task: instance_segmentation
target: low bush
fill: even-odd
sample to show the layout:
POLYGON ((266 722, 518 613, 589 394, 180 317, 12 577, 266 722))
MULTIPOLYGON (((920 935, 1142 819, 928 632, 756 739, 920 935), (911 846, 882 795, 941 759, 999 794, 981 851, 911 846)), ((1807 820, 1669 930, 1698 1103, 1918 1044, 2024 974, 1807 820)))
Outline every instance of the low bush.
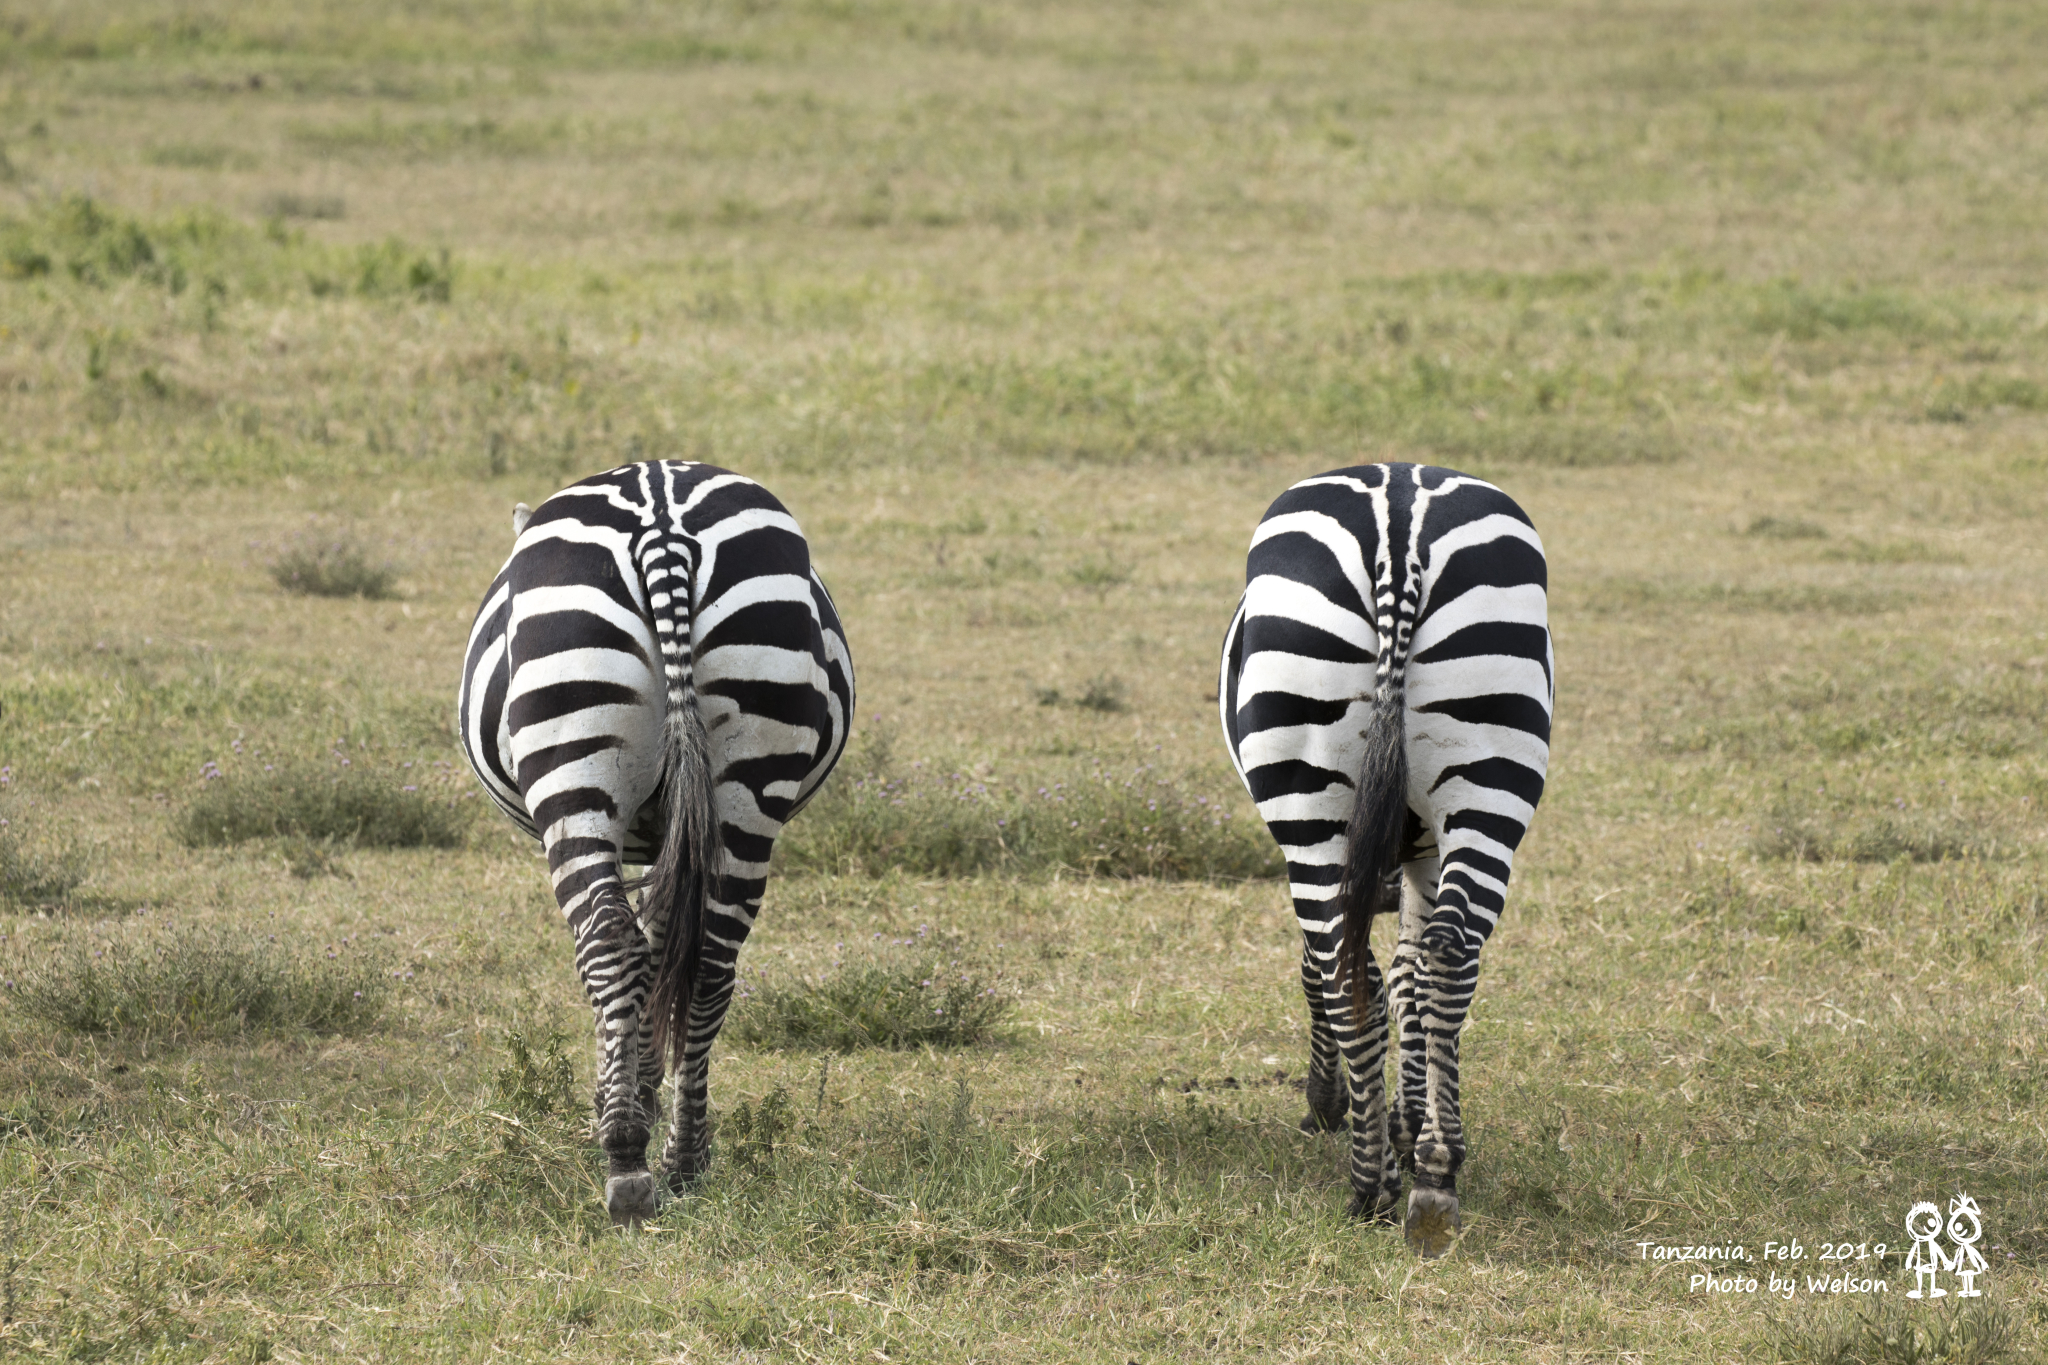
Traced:
POLYGON ((1751 848, 1759 857, 1803 861, 1891 862, 1903 858, 1917 863, 2000 856, 2001 846, 1997 832, 1951 813, 1910 810, 1901 803, 1895 811, 1876 813, 1820 810, 1794 802, 1780 801, 1752 838, 1751 848))
POLYGON ((744 972, 735 992, 734 1033, 740 1041, 766 1047, 833 1051, 969 1045, 990 1039, 1014 1003, 999 977, 949 946, 929 940, 922 928, 916 937, 857 945, 827 971, 786 977, 764 970, 744 972))
POLYGON ((495 1104, 523 1118, 538 1119, 571 1114, 581 1108, 574 1094, 574 1069, 564 1050, 568 1037, 559 1031, 551 1032, 536 1045, 516 1029, 507 1036, 508 1061, 493 1077, 492 1093, 495 1104))
POLYGON ((1006 782, 912 764, 903 771, 872 763, 845 774, 793 823, 777 853, 785 867, 867 875, 893 868, 916 874, 948 875, 1066 869, 1104 876, 1194 879, 1278 876, 1284 869, 1277 847, 1254 815, 1141 762, 1121 771, 1099 764, 1044 783, 1006 782))
POLYGON ((463 841, 470 815, 462 803, 468 793, 448 778, 435 782, 407 768, 338 756, 325 765, 301 762, 270 765, 267 771, 225 772, 211 762, 202 771, 203 782, 175 819, 176 837, 189 846, 227 845, 262 837, 285 837, 284 853, 295 874, 309 876, 333 869, 332 856, 340 844, 362 847, 453 847, 463 841))
POLYGON ((395 598, 396 568, 391 563, 374 558, 368 549, 346 533, 336 536, 305 539, 285 546, 268 565, 272 577, 284 591, 302 595, 326 597, 359 597, 375 600, 395 598))
POLYGON ((1984 1298, 1973 1303, 1961 1302, 1945 1311, 1876 1299, 1849 1309, 1804 1320, 1774 1323, 1768 1359, 1799 1365, 1982 1365, 2030 1359, 2021 1346, 2021 1324, 2010 1309, 1984 1298))
POLYGON ((166 928, 67 936, 45 950, 39 945, 17 946, 5 979, 8 998, 20 1012, 73 1032, 100 1034, 140 1033, 177 1038, 232 1034, 250 1030, 310 1030, 326 1033, 357 1031, 372 1024, 381 1008, 389 975, 380 954, 350 936, 323 943, 311 937, 212 927, 166 928))
POLYGON ((180 290, 185 286, 186 272, 174 255, 168 255, 138 221, 107 209, 88 196, 72 194, 45 205, 32 219, 0 221, 0 275, 16 279, 63 273, 83 283, 101 288, 128 277, 180 290))
POLYGON ((1763 514, 1755 517, 1749 522, 1743 533, 1748 536, 1769 539, 1787 540, 1825 538, 1827 534, 1825 528, 1813 522, 1802 519, 1763 514))
MULTIPOLYGON (((29 802, 9 800, 0 802, 0 902, 30 907, 62 904, 70 900, 88 873, 90 850, 60 830, 29 817, 29 802)), ((12 771, 0 768, 0 787, 8 786, 12 771)))

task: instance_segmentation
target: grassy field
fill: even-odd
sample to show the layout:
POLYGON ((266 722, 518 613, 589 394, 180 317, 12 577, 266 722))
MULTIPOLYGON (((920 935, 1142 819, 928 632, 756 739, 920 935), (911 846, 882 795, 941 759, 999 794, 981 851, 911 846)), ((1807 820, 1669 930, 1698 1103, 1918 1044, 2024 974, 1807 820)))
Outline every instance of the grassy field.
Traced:
POLYGON ((0 22, 0 1160, 0 1356, 86 1360, 1259 1360, 2022 1361, 2048 1351, 2048 731, 2048 66, 2048 15, 2032 4, 934 4, 798 0, 300 5, 22 0, 0 22), (707 458, 761 477, 800 517, 846 620, 863 691, 853 752, 835 790, 792 828, 713 1079, 722 1161, 697 1194, 630 1239, 608 1228, 587 1123, 588 1021, 539 861, 470 790, 448 724, 462 640, 522 501, 619 460, 707 458), (1294 478, 1367 458, 1426 458, 1494 478, 1530 510, 1550 549, 1559 691, 1553 770, 1466 1033, 1466 1237, 1450 1258, 1416 1264, 1395 1231, 1347 1224, 1339 1144, 1297 1132, 1306 1055, 1291 913, 1215 735, 1213 659, 1258 514, 1294 478), (811 1051, 836 1034, 790 1002, 955 961, 1010 1008, 982 1042, 811 1051), (1903 1299, 1906 1208, 1962 1191, 1984 1207, 1985 1297, 1966 1314, 1903 1299), (1115 848, 992 842, 986 815, 1077 792, 1123 823, 1115 848), (1656 1245, 1801 1243, 1805 1260, 1754 1265, 1756 1293, 1707 1293, 1656 1245), (1889 1245, 1846 1269, 1886 1294, 1813 1294, 1824 1244, 1889 1245), (861 805, 854 779, 914 794, 897 817, 861 805), (358 596, 297 592, 328 572, 358 596))

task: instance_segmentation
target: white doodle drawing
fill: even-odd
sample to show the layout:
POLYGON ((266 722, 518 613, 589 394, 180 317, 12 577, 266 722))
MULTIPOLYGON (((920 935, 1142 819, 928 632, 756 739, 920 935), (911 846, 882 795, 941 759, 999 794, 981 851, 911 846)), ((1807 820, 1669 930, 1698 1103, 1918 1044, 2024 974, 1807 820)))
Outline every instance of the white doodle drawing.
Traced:
POLYGON ((1950 1263, 1961 1283, 1957 1297, 1979 1297, 1983 1292, 1974 1286, 1975 1275, 1988 1269, 1987 1263, 1974 1245, 1982 1235, 1981 1209, 1967 1193, 1960 1193, 1951 1201, 1947 1229, 1950 1240, 1957 1246, 1950 1263))
POLYGON ((1905 1260, 1905 1268, 1915 1271, 1915 1286, 1906 1296, 1913 1299, 1946 1297, 1948 1291, 1938 1286, 1939 1271, 1955 1269, 1955 1259, 1937 1244, 1943 1225, 1940 1208, 1932 1201, 1922 1201, 1913 1205, 1906 1218, 1905 1226, 1914 1243, 1905 1260))

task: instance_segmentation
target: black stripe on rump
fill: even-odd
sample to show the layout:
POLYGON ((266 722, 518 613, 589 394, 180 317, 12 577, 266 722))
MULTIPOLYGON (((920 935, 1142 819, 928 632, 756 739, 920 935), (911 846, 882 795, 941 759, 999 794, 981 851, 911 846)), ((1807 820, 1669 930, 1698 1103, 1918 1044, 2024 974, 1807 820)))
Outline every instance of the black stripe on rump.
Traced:
POLYGON ((523 693, 509 705, 509 728, 515 733, 532 725, 552 721, 583 710, 605 706, 637 706, 644 703, 641 694, 631 686, 607 681, 581 679, 551 684, 523 693))
MULTIPOLYGON (((480 631, 476 626, 485 619, 482 605, 472 623, 472 636, 465 659, 464 668, 465 676, 473 675, 484 653, 499 639, 505 635, 510 612, 511 596, 509 592, 490 615, 488 627, 480 631)), ((506 576, 502 571, 486 592, 483 601, 486 606, 504 588, 506 576)))
POLYGON ((1287 795, 1320 794, 1333 786, 1354 787, 1354 780, 1345 774, 1300 760, 1284 760, 1248 770, 1245 777, 1254 801, 1262 803, 1275 797, 1287 795))
POLYGON ((1274 728, 1298 726, 1324 726, 1342 720, 1353 704, 1350 700, 1322 701, 1283 692, 1266 691, 1255 695, 1241 706, 1237 714, 1237 727, 1240 735, 1248 736, 1274 728))
POLYGON ((1290 881, 1306 886, 1335 886, 1341 883, 1345 868, 1340 864, 1297 864, 1290 861, 1288 867, 1290 881))
POLYGON ((1465 698, 1446 699, 1415 708, 1420 713, 1441 714, 1465 723, 1514 728, 1546 741, 1550 732, 1550 717, 1538 700, 1519 693, 1497 693, 1465 698))
POLYGON ((1307 819, 1292 820, 1281 819, 1268 821, 1267 826, 1277 843, 1285 847, 1299 848, 1320 845, 1345 833, 1348 820, 1307 819))
POLYGON ((569 861, 595 854, 610 854, 616 851, 614 845, 602 838, 578 836, 561 838, 547 850, 551 861, 556 866, 569 861))
POLYGON ((787 683, 728 678, 705 682, 700 688, 701 694, 731 698, 746 716, 769 720, 795 727, 811 728, 821 732, 828 727, 824 699, 816 688, 806 683, 787 683))
POLYGON ((509 661, 501 654, 496 666, 485 679, 480 731, 473 738, 479 752, 474 754, 507 789, 517 789, 517 784, 512 774, 504 768, 497 740, 497 723, 504 715, 510 679, 509 661))
POLYGON ((722 823, 720 829, 721 842, 734 858, 744 862, 763 864, 769 860, 775 841, 773 837, 740 829, 730 823, 722 823))
MULTIPOLYGON (((1520 507, 1497 487, 1467 484, 1453 491, 1430 499, 1421 530, 1423 544, 1431 544, 1448 531, 1492 515, 1504 515, 1534 529, 1533 524, 1520 507)), ((1453 478, 1468 477, 1437 467, 1421 467, 1417 473, 1424 486, 1434 490, 1453 478)))
POLYGON ((1464 547, 1453 553, 1431 586, 1429 603, 1422 616, 1423 621, 1467 592, 1480 587, 1511 588, 1532 585, 1547 588, 1547 569, 1542 555, 1534 546, 1519 538, 1504 536, 1488 542, 1464 547))
POLYGON ((1533 807, 1539 802, 1544 786, 1544 777, 1526 766, 1511 759, 1497 756, 1475 762, 1447 767, 1430 789, 1432 793, 1449 782, 1461 778, 1479 787, 1509 793, 1533 807))
MULTIPOLYGON (((1289 617, 1260 614, 1247 616, 1243 630, 1246 647, 1251 653, 1278 652, 1339 663, 1369 665, 1376 661, 1375 653, 1310 622, 1289 617)), ((1363 618, 1368 630, 1374 629, 1369 612, 1363 618)))
POLYGON ((740 783, 753 793, 758 807, 764 814, 779 822, 786 822, 794 807, 796 796, 765 795, 767 787, 780 783, 789 783, 800 787, 810 773, 815 757, 809 754, 793 753, 756 757, 728 764, 720 775, 720 780, 740 783))
POLYGON ((1243 654, 1243 606, 1241 601, 1227 632, 1225 642, 1226 658, 1220 673, 1220 686, 1222 690, 1222 716, 1229 750, 1241 765, 1242 760, 1241 749, 1243 734, 1238 723, 1238 696, 1243 654))
POLYGON ((811 652, 818 633, 807 600, 769 599, 751 603, 732 612, 698 637, 695 651, 700 659, 723 646, 765 646, 811 652))
POLYGON ((1484 835, 1495 842, 1511 850, 1515 849, 1526 832, 1526 827, 1521 821, 1498 813, 1481 810, 1462 810, 1446 816, 1443 827, 1447 834, 1454 830, 1469 829, 1484 835))
POLYGON ((608 817, 616 818, 617 806, 611 794, 599 787, 578 787, 551 794, 535 806, 532 813, 536 827, 543 831, 565 817, 603 810, 608 817))
POLYGON ((622 736, 606 734, 566 742, 536 751, 526 756, 519 764, 519 787, 524 792, 543 777, 562 766, 606 750, 624 748, 625 741, 622 736))
MULTIPOLYGON (((710 603, 749 580, 781 574, 808 579, 810 568, 807 547, 803 539, 785 527, 765 526, 743 532, 719 543, 709 581, 698 584, 698 597, 701 602, 710 603)), ((805 611, 806 633, 810 628, 809 612, 805 611)))
POLYGON ((637 615, 642 612, 612 551, 605 546, 569 540, 545 540, 524 544, 510 569, 515 593, 550 587, 585 587, 600 591, 627 611, 637 615))
POLYGON ((1412 658, 1411 662, 1422 664, 1451 662, 1485 656, 1504 656, 1529 659, 1539 663, 1548 671, 1548 632, 1543 626, 1516 622, 1480 621, 1459 629, 1412 658))
POLYGON ((630 655, 651 667, 641 643, 634 635, 594 613, 571 609, 524 617, 519 623, 517 633, 519 657, 524 662, 578 649, 602 649, 630 655))
MULTIPOLYGON (((1313 587, 1333 603, 1369 621, 1375 619, 1371 605, 1362 599, 1333 552, 1321 541, 1304 532, 1291 531, 1269 537, 1251 549, 1247 565, 1247 583, 1261 576, 1274 576, 1313 587)), ((1369 534, 1359 538, 1366 571, 1370 575, 1376 537, 1369 534)), ((1306 509, 1276 504, 1266 518, 1306 509)), ((1340 521, 1343 530, 1354 530, 1340 521)))
MULTIPOLYGON (((765 487, 747 480, 728 484, 711 492, 686 513, 683 524, 685 533, 695 537, 738 514, 753 510, 786 512, 786 508, 765 487)), ((685 470, 670 461, 667 468, 676 470, 678 476, 672 499, 678 505, 688 503, 700 486, 708 482, 732 476, 735 471, 708 465, 699 465, 685 470)))
MULTIPOLYGON (((1502 884, 1507 882, 1510 870, 1509 864, 1465 845, 1445 854, 1444 879, 1453 880, 1453 869, 1461 865, 1502 884)), ((1454 878, 1472 891, 1493 895, 1497 894, 1466 878, 1454 878)))

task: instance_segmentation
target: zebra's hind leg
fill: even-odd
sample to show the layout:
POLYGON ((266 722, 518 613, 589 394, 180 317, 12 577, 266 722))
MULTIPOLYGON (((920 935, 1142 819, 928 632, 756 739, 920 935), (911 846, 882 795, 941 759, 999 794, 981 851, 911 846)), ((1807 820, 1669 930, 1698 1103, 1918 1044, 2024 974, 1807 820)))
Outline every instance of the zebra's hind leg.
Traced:
POLYGON ((1349 1183, 1353 1194, 1347 1211, 1352 1217, 1391 1222, 1399 1202, 1400 1178, 1389 1141, 1384 1073, 1386 1053, 1386 995, 1381 972, 1369 949, 1361 956, 1367 976, 1367 1005, 1363 1021, 1356 1018, 1349 981, 1336 972, 1337 933, 1326 934, 1330 972, 1323 977, 1323 1011, 1346 1066, 1351 1134, 1349 1183))
MULTIPOLYGON (((1417 1044, 1421 1053, 1420 1118, 1413 1146, 1415 1181, 1405 1224, 1410 1248, 1426 1258, 1442 1255, 1455 1243, 1462 1226, 1455 1180, 1466 1153, 1460 1108, 1459 1037, 1475 991, 1483 936, 1468 925, 1468 888, 1478 887, 1470 870, 1459 866, 1455 849, 1445 855, 1434 908, 1416 907, 1411 1005, 1417 1044)), ((1404 913, 1404 938, 1411 917, 1404 913)))
POLYGON ((1438 870, 1437 859, 1431 858, 1406 864, 1396 945, 1389 971, 1390 1029, 1396 1054, 1397 1094, 1391 1105, 1390 1136, 1400 1168, 1412 1172, 1415 1168, 1414 1149, 1424 1118, 1427 1065, 1416 992, 1417 974, 1422 952, 1422 932, 1434 907, 1438 870))
POLYGON ((635 921, 614 864, 601 869, 586 883, 576 871, 557 877, 557 891, 575 939, 578 972, 593 1008, 597 1038, 596 1124, 598 1140, 607 1157, 606 1205, 614 1224, 629 1228, 656 1214, 661 1196, 647 1164, 646 1151, 651 1132, 650 1113, 642 1094, 643 1018, 652 982, 652 960, 647 941, 635 921))
POLYGON ((1310 1017, 1310 1059, 1306 1090, 1309 1111, 1301 1122, 1302 1132, 1311 1133, 1343 1131, 1348 1125, 1349 1095, 1344 1076, 1344 1065, 1324 1008, 1322 972, 1305 943, 1301 967, 1303 986, 1310 1017))
POLYGON ((672 1078, 671 1124, 662 1160, 669 1188, 678 1193, 707 1170, 711 1161, 712 1133, 708 1103, 709 1064, 713 1045, 727 1015, 734 987, 737 949, 746 932, 745 925, 730 914, 713 914, 687 1016, 685 1037, 678 1041, 678 1066, 672 1078), (739 933, 732 934, 733 925, 740 924, 739 933))

